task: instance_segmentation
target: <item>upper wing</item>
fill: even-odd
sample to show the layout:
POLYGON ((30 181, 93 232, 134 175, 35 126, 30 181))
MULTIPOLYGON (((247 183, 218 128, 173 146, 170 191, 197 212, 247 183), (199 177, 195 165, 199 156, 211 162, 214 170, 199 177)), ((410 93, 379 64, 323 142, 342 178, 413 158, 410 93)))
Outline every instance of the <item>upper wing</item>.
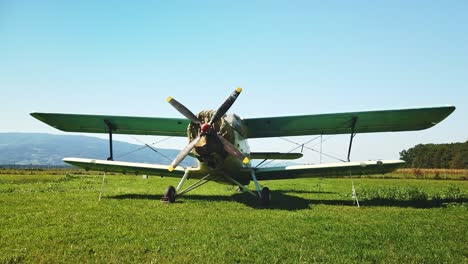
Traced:
POLYGON ((270 152, 251 152, 250 155, 250 159, 276 159, 289 160, 298 159, 304 156, 303 155, 302 153, 290 153, 270 152))
POLYGON ((140 117, 118 116, 92 115, 69 114, 53 113, 31 113, 32 116, 45 123, 60 130, 70 132, 103 133, 109 133, 108 124, 112 125, 112 133, 119 134, 153 135, 178 136, 187 137, 187 127, 190 121, 188 119, 176 118, 162 118, 140 117))
POLYGON ((100 160, 91 159, 75 158, 64 158, 63 161, 69 164, 89 170, 101 171, 110 172, 115 172, 127 174, 136 174, 134 175, 143 174, 163 176, 174 177, 181 177, 184 173, 184 169, 179 166, 174 169, 174 171, 170 172, 168 170, 169 166, 163 165, 158 165, 141 163, 127 162, 116 161, 100 160))
POLYGON ((353 176, 360 175, 383 174, 390 172, 404 165, 406 163, 401 160, 382 160, 380 161, 352 162, 342 163, 323 164, 311 165, 301 165, 277 167, 273 167, 257 168, 255 172, 258 180, 271 180, 286 179, 299 178, 322 177, 332 177, 353 176))
POLYGON ((290 136, 332 134, 349 134, 352 130, 352 125, 355 120, 355 133, 384 132, 406 131, 426 129, 435 125, 444 119, 455 110, 455 106, 445 106, 441 107, 435 107, 411 109, 387 110, 328 114, 259 118, 252 118, 243 120, 247 127, 247 138, 258 138, 267 137, 290 136))

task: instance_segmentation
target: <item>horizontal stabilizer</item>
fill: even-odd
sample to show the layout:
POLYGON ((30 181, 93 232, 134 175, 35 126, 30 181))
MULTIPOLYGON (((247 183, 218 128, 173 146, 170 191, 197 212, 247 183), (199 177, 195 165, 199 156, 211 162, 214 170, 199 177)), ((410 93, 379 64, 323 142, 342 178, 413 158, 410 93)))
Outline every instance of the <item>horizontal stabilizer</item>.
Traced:
POLYGON ((301 153, 290 153, 270 152, 253 152, 251 153, 250 154, 250 159, 266 159, 285 160, 292 160, 301 158, 304 155, 301 153))
POLYGON ((111 172, 116 172, 126 174, 131 174, 140 175, 144 174, 151 175, 163 176, 172 177, 181 177, 184 173, 184 168, 178 166, 171 172, 168 171, 169 166, 165 165, 160 165, 141 163, 128 162, 118 161, 98 160, 94 159, 74 158, 64 158, 63 161, 69 164, 88 170, 111 172))
POLYGON ((405 164, 405 162, 401 160, 381 160, 377 161, 352 162, 340 163, 323 164, 309 165, 298 165, 290 166, 272 167, 256 168, 256 176, 258 180, 273 180, 284 179, 301 178, 324 177, 335 177, 354 176, 378 174, 384 174, 395 170, 405 164))

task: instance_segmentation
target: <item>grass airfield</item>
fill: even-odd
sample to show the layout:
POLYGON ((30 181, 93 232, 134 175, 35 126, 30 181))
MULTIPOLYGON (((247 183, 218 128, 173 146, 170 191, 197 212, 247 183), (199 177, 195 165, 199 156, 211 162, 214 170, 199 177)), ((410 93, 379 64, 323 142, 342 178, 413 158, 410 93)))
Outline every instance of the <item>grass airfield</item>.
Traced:
POLYGON ((98 198, 103 174, 87 175, 60 174, 50 175, 46 172, 36 175, 27 173, 0 176, 0 263, 32 262, 37 263, 77 262, 194 263, 308 263, 319 262, 342 263, 443 263, 468 263, 468 182, 459 180, 383 179, 370 178, 336 179, 308 179, 261 182, 272 190, 272 204, 267 207, 260 206, 255 198, 246 193, 236 193, 232 186, 209 183, 177 199, 176 204, 164 204, 159 201, 167 185, 177 185, 178 179, 151 177, 145 179, 135 176, 107 175, 100 202, 98 198), (360 208, 353 204, 350 196, 353 181, 361 204, 360 208))

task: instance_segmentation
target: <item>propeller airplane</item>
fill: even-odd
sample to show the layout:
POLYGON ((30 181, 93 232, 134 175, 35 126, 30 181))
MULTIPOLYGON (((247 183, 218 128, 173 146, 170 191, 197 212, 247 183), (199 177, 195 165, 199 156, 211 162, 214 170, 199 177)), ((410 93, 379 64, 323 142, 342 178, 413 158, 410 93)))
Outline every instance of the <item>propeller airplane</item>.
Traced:
POLYGON ((66 132, 105 133, 109 135, 110 155, 107 160, 76 158, 63 158, 64 162, 87 170, 154 175, 181 178, 177 187, 170 186, 164 191, 163 200, 169 203, 175 202, 176 198, 210 181, 227 184, 233 184, 259 198, 261 204, 269 204, 271 197, 268 187, 260 188, 259 181, 300 178, 379 174, 388 173, 404 165, 403 160, 385 160, 350 162, 350 154, 354 136, 358 133, 413 131, 427 129, 439 123, 455 110, 454 106, 447 106, 343 113, 255 118, 242 118, 235 114, 226 114, 243 90, 238 87, 216 111, 206 110, 196 115, 175 99, 169 96, 166 101, 186 118, 141 117, 50 113, 30 113, 33 117, 53 127, 66 132), (350 134, 347 162, 337 163, 267 167, 252 166, 251 160, 257 159, 265 161, 269 159, 292 160, 302 157, 302 153, 256 152, 251 152, 246 139, 291 136, 316 135, 330 135, 333 134, 350 134), (155 135, 182 137, 188 136, 189 144, 180 152, 169 166, 163 165, 117 161, 113 159, 112 134, 155 135), (188 154, 197 157, 198 167, 186 168, 179 165, 188 154), (182 191, 184 182, 189 178, 198 180, 182 191), (254 181, 255 191, 251 191, 245 186, 254 181))

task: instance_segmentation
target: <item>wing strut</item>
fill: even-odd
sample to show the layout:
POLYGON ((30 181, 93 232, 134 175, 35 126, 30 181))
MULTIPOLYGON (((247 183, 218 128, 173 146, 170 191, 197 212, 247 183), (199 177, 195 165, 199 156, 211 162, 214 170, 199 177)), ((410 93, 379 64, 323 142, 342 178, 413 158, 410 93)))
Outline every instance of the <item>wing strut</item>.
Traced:
POLYGON ((355 131, 355 127, 358 117, 354 115, 351 121, 351 133, 349 146, 347 158, 347 161, 350 162, 350 157, 352 145, 353 140, 356 134, 355 131))
POLYGON ((106 159, 112 161, 113 161, 113 147, 112 132, 115 128, 114 127, 110 122, 109 120, 105 119, 104 122, 107 125, 109 133, 109 140, 110 156, 106 159))
MULTIPOLYGON (((191 191, 205 184, 211 180, 214 180, 216 177, 211 176, 211 174, 208 174, 206 175, 179 193, 176 194, 177 198, 178 197, 191 191), (208 179, 211 178, 213 179, 208 179)), ((189 174, 185 173, 180 183, 179 184, 178 188, 182 186, 183 183, 182 180, 185 181, 185 179, 188 175, 189 174)))

